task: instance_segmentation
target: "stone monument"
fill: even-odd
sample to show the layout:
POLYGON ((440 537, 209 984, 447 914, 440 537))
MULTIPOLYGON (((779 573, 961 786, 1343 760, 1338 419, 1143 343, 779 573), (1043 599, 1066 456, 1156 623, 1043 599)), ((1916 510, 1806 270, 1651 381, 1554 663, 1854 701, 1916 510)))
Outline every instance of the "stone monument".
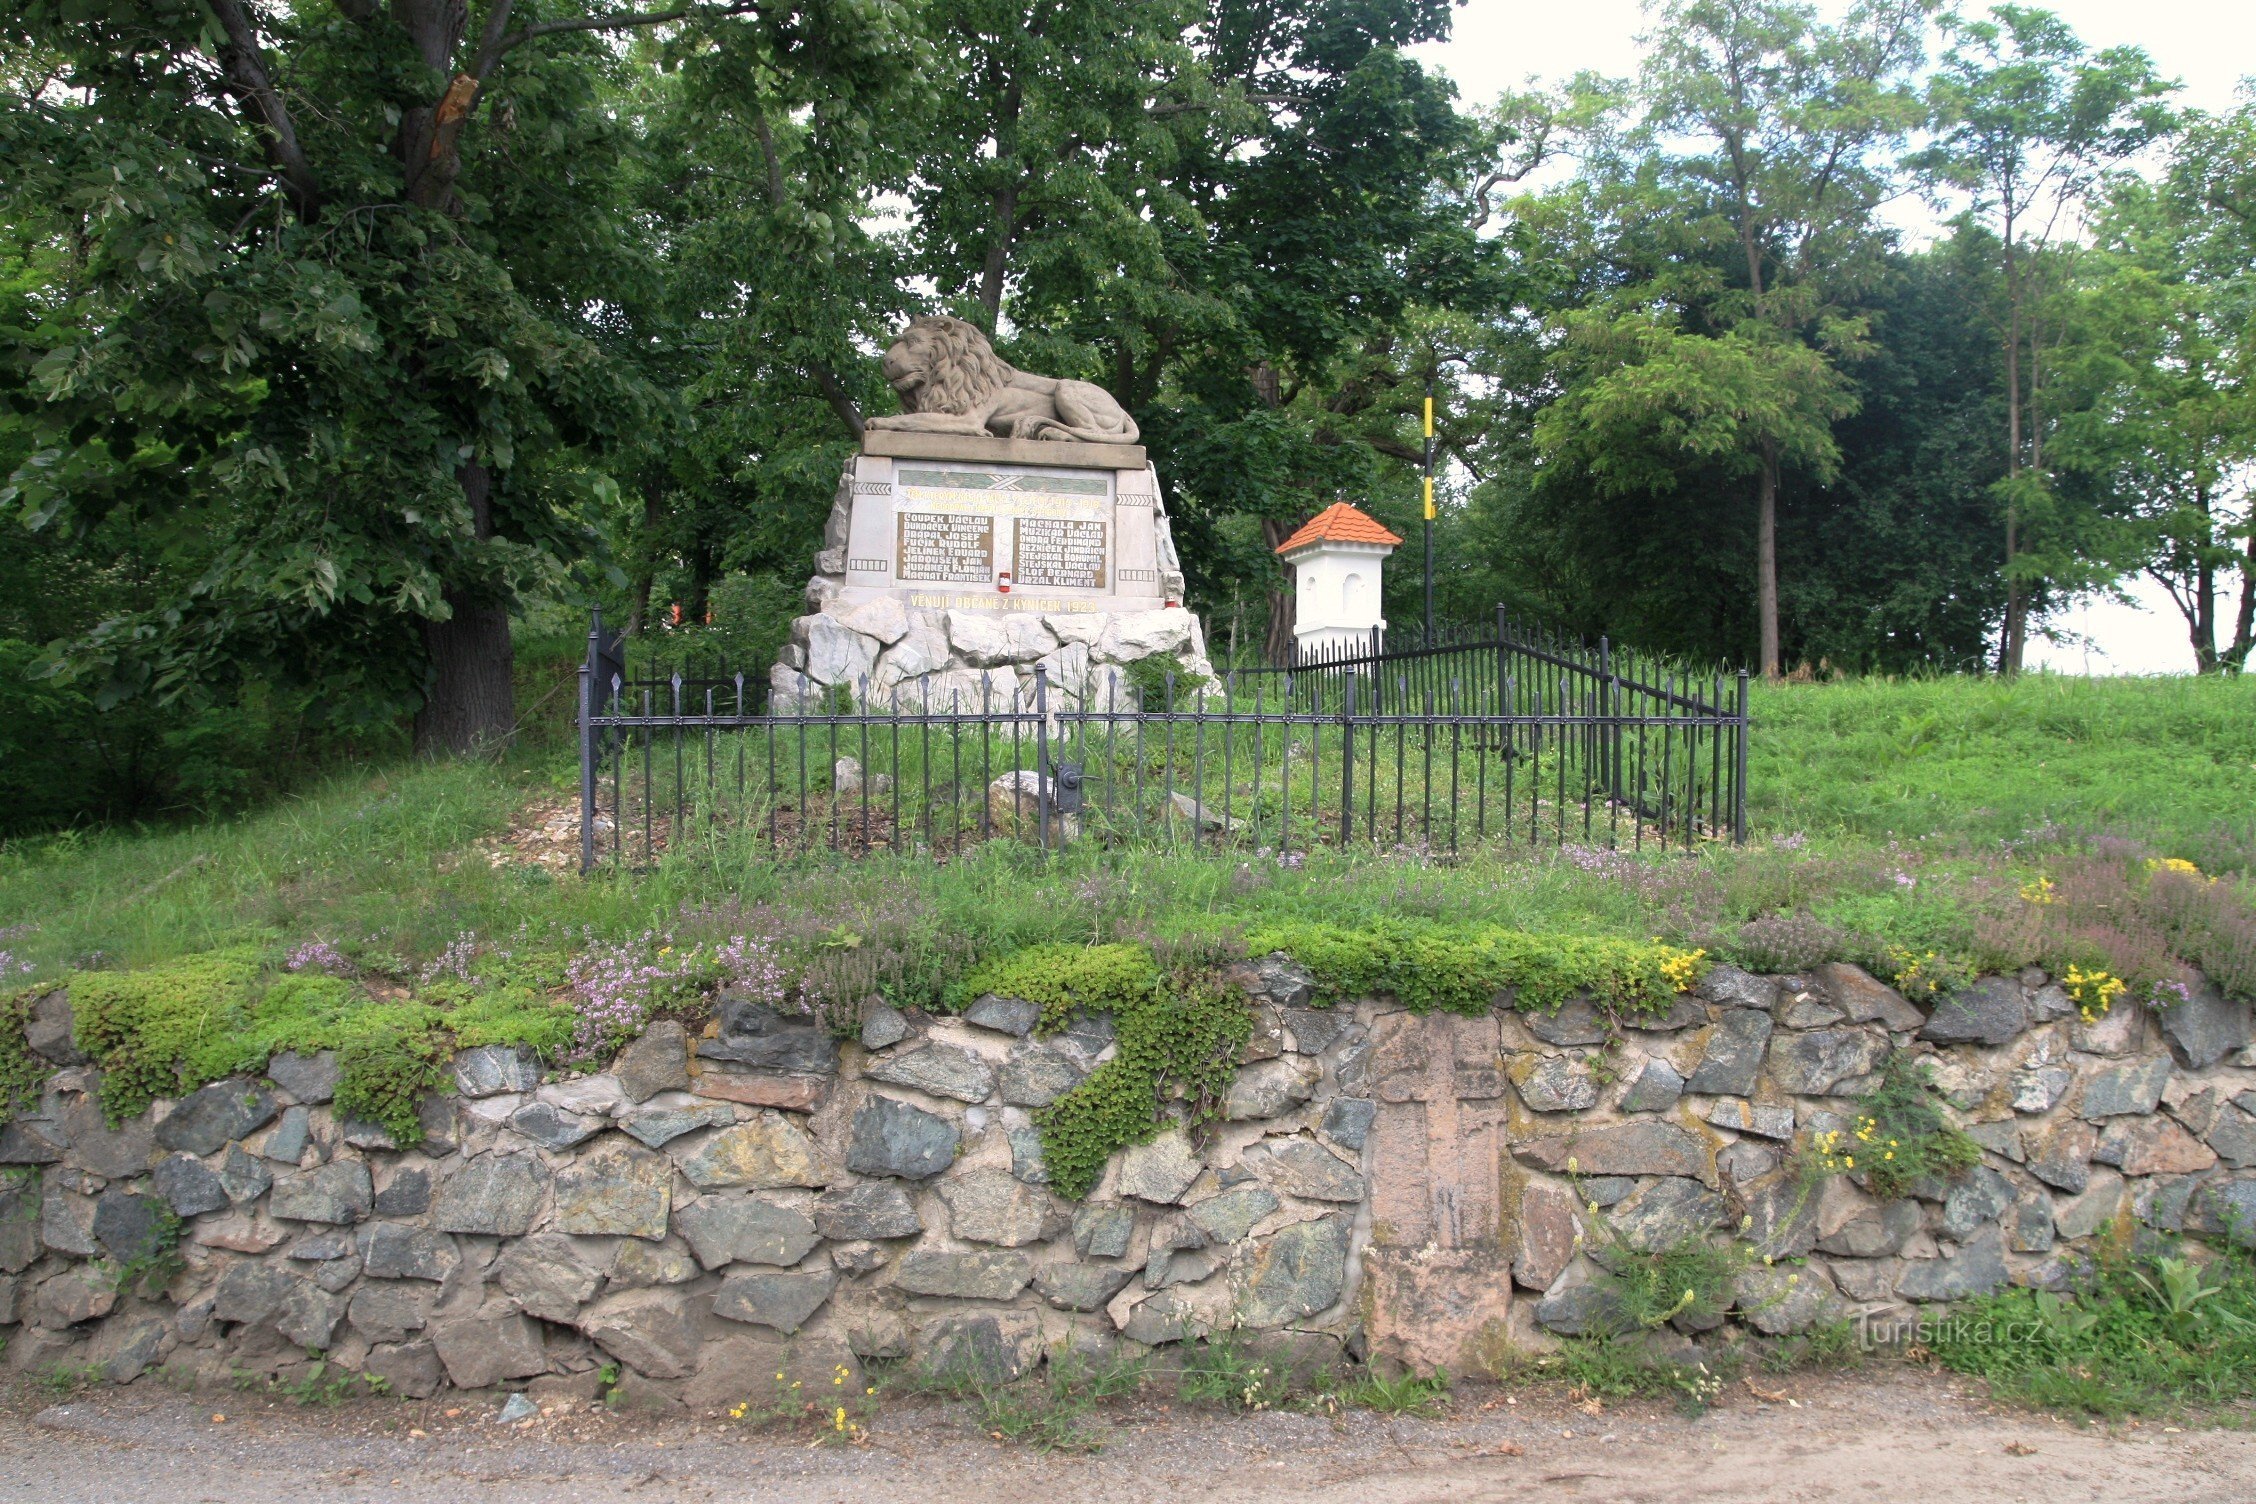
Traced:
POLYGON ((1121 667, 1148 656, 1174 656, 1193 673, 1211 675, 1199 622, 1182 604, 1183 578, 1156 481, 1133 420, 1109 394, 1092 384, 1020 373, 999 358, 977 327, 949 317, 915 319, 884 355, 883 368, 906 411, 872 419, 841 478, 807 595, 811 613, 798 618, 772 678, 772 707, 784 714, 820 702, 835 685, 874 705, 979 707, 984 675, 992 705, 1007 707, 1014 689, 1032 693, 1034 669, 1045 669, 1053 709, 1104 703, 1121 667))

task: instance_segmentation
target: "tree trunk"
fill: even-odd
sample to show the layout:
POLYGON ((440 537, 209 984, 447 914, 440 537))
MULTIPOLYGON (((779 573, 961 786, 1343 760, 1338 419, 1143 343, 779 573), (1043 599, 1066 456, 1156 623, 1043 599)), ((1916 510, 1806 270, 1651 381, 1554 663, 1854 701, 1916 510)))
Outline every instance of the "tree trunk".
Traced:
MULTIPOLYGON (((514 731, 513 652, 507 607, 463 586, 451 586, 444 594, 452 613, 447 620, 422 622, 422 637, 430 668, 425 701, 415 719, 415 747, 420 756, 497 752, 514 731)), ((482 463, 472 462, 457 472, 473 516, 474 537, 482 542, 492 536, 491 474, 482 463)))
POLYGON ((2216 570, 2211 551, 2215 542, 2215 526, 2210 498, 2206 486, 2197 484, 2195 490, 2195 507, 2203 519, 2200 538, 2202 549, 2196 563, 2194 645, 2198 674, 2216 674, 2219 670, 2217 627, 2217 589, 2216 570))
POLYGON ((2244 556, 2240 563, 2241 586, 2232 641, 2223 658, 2222 667, 2236 673, 2244 670, 2252 648, 2256 643, 2256 528, 2252 528, 2246 542, 2244 556))
MULTIPOLYGON (((1274 668, 1290 667, 1294 640, 1293 631, 1295 611, 1294 574, 1290 567, 1280 564, 1268 590, 1269 618, 1264 645, 1264 658, 1274 668)), ((1275 558, 1274 551, 1289 535, 1287 524, 1274 519, 1264 518, 1261 525, 1264 542, 1275 558)))
POLYGON ((2005 344, 2008 448, 2005 560, 2007 599, 2000 646, 1999 671, 2004 676, 2017 675, 2022 666, 2025 637, 2025 603, 2016 567, 2018 552, 2018 492, 2012 487, 2022 470, 2022 404, 2020 358, 2022 310, 2018 260, 2015 253, 2014 226, 2010 211, 2004 223, 2003 245, 2008 301, 2008 321, 2005 344))
POLYGON ((1781 676, 1780 649, 1779 588, 1776 551, 1779 460, 1776 444, 1765 442, 1760 475, 1758 507, 1758 596, 1760 669, 1765 681, 1776 682, 1781 676))
POLYGON ((631 579, 631 594, 629 614, 624 629, 628 636, 640 637, 646 631, 657 562, 659 527, 662 509, 660 485, 647 481, 643 487, 642 527, 635 573, 631 579))

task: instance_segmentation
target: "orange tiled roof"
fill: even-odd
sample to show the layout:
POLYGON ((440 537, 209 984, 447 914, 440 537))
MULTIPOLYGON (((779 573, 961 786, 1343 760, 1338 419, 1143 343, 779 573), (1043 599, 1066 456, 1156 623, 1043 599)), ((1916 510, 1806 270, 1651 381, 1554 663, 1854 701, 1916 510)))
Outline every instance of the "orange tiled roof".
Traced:
POLYGON ((1403 540, 1366 513, 1346 502, 1335 502, 1300 528, 1274 551, 1281 555, 1318 542, 1343 542, 1398 546, 1403 540))

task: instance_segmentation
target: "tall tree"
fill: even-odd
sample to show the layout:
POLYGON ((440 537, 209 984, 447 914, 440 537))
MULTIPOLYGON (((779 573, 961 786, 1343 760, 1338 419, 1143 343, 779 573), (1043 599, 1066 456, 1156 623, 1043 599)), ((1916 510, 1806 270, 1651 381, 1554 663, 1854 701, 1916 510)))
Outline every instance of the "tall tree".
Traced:
POLYGON ((1876 209, 1895 192, 1890 151, 1921 118, 1909 72, 1921 59, 1926 0, 1867 0, 1828 25, 1809 6, 1773 0, 1679 0, 1661 9, 1634 98, 1643 115, 1603 186, 1621 220, 1649 225, 1665 257, 1568 320, 1564 392, 1538 428, 1544 446, 1604 491, 1665 486, 1681 467, 1720 466, 1753 481, 1759 669, 1769 678, 1780 674, 1778 505, 1789 468, 1830 480, 1839 457, 1831 426, 1856 406, 1841 364, 1868 349, 1868 328, 1854 301, 1879 268, 1876 209))
POLYGON ((573 506, 609 484, 587 460, 638 429, 650 405, 610 294, 646 274, 649 253, 627 208, 620 165, 636 145, 606 106, 602 81, 624 66, 618 39, 642 31, 707 35, 764 66, 788 109, 810 102, 800 79, 845 75, 882 89, 905 64, 901 12, 887 0, 772 7, 746 0, 609 8, 568 0, 347 0, 286 6, 250 0, 36 0, 13 11, 0 43, 55 56, 53 74, 4 113, 8 214, 76 251, 57 288, 71 326, 30 372, 43 434, 10 486, 33 523, 84 530, 113 507, 196 508, 218 548, 187 597, 101 628, 73 657, 82 670, 175 697, 246 670, 323 675, 340 697, 372 707, 416 705, 416 743, 427 752, 473 750, 511 730, 509 610, 526 589, 557 576, 591 541, 573 506))
POLYGON ((2256 165, 2256 95, 2227 115, 2188 119, 2158 180, 2122 173, 2111 185, 2096 225, 2094 253, 2079 292, 2081 337, 2062 352, 2060 385, 2079 399, 2061 416, 2055 454, 2060 468, 2091 472, 2128 507, 2130 526, 2114 530, 2121 563, 2137 566, 2167 591, 2183 618, 2198 673, 2245 667, 2256 627, 2256 522, 2251 513, 2251 476, 2256 460, 2256 165), (2236 569, 2240 578, 2237 604, 2224 594, 2236 569))
POLYGON ((2076 242, 2091 195, 2110 168, 2143 150, 2166 125, 2165 85, 2142 50, 2124 46, 2093 53, 2055 13, 2029 7, 2003 4, 1979 20, 1961 22, 1929 90, 1940 135, 1921 161, 1939 184, 1964 195, 1963 219, 1994 236, 2003 305, 1994 315, 2005 374, 2005 479, 2000 483, 2008 593, 1998 652, 2000 671, 2018 673, 2025 656, 2032 591, 2040 573, 2022 530, 2028 515, 2047 506, 2051 480, 2046 453, 2046 352, 2061 334, 2053 299, 2066 283, 2067 248, 2076 242))

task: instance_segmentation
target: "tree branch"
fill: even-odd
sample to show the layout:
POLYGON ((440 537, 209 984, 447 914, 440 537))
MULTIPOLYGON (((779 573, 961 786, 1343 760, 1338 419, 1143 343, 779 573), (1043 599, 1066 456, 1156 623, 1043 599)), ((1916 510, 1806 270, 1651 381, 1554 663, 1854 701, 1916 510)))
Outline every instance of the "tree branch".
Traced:
MULTIPOLYGON (((810 359, 803 368, 834 413, 858 442, 865 431, 865 419, 860 409, 837 375, 825 362, 810 359)), ((786 188, 779 155, 763 108, 754 115, 754 130, 764 161, 767 189, 772 202, 780 208, 786 200, 786 188)))
POLYGON ((489 57, 481 57, 482 65, 490 70, 509 51, 538 37, 557 33, 591 31, 615 31, 666 24, 687 19, 723 19, 758 12, 764 0, 731 0, 714 8, 692 4, 661 12, 625 11, 596 16, 532 23, 499 39, 489 57))
POLYGON ((323 197, 319 182, 298 140, 292 118, 264 66, 256 33, 239 0, 210 0, 228 38, 219 49, 219 61, 234 92, 265 128, 267 156, 280 174, 297 212, 306 220, 317 218, 323 197))

